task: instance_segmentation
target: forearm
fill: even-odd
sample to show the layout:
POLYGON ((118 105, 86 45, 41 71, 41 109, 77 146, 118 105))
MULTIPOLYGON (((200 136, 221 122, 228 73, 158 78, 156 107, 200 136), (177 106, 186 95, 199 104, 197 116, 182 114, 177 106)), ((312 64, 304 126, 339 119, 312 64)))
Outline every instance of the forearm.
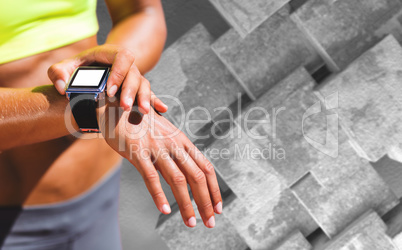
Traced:
POLYGON ((46 85, 34 88, 17 89, 7 88, 0 88, 0 151, 19 146, 40 142, 57 138, 67 135, 69 132, 66 126, 67 121, 76 129, 77 125, 71 114, 67 114, 68 120, 65 121, 65 112, 68 105, 68 100, 57 92, 53 85, 46 85))
POLYGON ((126 17, 119 21, 115 21, 113 27, 105 43, 118 44, 132 51, 135 56, 135 63, 139 70, 143 74, 153 68, 159 59, 164 47, 167 33, 163 12, 161 6, 157 5, 158 6, 145 7, 139 11, 126 17))

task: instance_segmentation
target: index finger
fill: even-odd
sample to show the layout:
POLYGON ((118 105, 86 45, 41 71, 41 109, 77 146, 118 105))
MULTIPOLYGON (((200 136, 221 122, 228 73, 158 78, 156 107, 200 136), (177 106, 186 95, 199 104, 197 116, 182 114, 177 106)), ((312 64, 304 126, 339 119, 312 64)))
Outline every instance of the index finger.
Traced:
POLYGON ((133 53, 128 50, 119 50, 115 55, 112 65, 111 71, 107 82, 107 92, 109 97, 113 97, 124 81, 130 71, 130 70, 132 66, 136 68, 134 64, 134 57, 133 53))

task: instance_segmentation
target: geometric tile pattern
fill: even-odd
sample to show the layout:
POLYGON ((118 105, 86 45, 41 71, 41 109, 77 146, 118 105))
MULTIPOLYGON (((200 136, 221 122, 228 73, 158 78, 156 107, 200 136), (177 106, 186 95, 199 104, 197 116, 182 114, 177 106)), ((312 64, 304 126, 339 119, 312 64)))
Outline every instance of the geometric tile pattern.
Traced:
POLYGON ((226 19, 236 30, 242 37, 244 37, 258 26, 269 17, 279 10, 283 5, 287 4, 288 0, 256 0, 252 1, 234 0, 210 0, 214 5, 226 19))
POLYGON ((356 0, 352 1, 346 0, 309 0, 293 14, 292 18, 307 35, 325 58, 333 63, 331 66, 342 69, 361 54, 375 44, 378 40, 374 33, 381 25, 384 22, 400 10, 402 4, 397 0, 377 0, 373 1, 361 0, 356 0))
POLYGON ((320 64, 321 60, 317 53, 297 27, 295 23, 289 18, 290 7, 286 5, 263 23, 246 37, 242 38, 234 29, 230 30, 216 41, 212 46, 213 50, 239 81, 253 98, 257 98, 296 69, 301 66, 308 64, 313 68, 320 64))
POLYGON ((389 36, 369 50, 347 67, 344 71, 325 82, 323 87, 318 90, 325 96, 334 93, 338 93, 339 99, 339 108, 337 111, 340 117, 340 122, 345 130, 352 139, 355 147, 360 153, 361 156, 375 162, 388 153, 397 152, 402 138, 402 91, 400 78, 402 70, 402 49, 398 42, 391 36, 389 36))
POLYGON ((184 105, 169 103, 168 118, 178 126, 184 118, 201 121, 182 130, 188 135, 203 133, 215 135, 205 147, 205 154, 215 166, 217 172, 231 190, 231 195, 224 198, 223 214, 216 217, 216 228, 212 230, 204 228, 189 229, 184 226, 178 211, 169 216, 162 215, 157 230, 170 249, 314 249, 314 241, 307 241, 320 231, 325 239, 320 248, 329 250, 350 249, 397 249, 401 231, 393 228, 391 237, 384 221, 394 212, 399 203, 400 194, 396 195, 368 161, 378 161, 386 155, 402 163, 402 48, 395 38, 386 34, 402 34, 401 26, 398 19, 401 3, 396 0, 336 0, 315 0, 299 1, 302 5, 293 12, 287 0, 247 1, 210 0, 217 9, 231 23, 232 29, 215 41, 202 25, 197 25, 166 50, 156 68, 147 75, 157 91, 177 97, 184 105), (254 100, 230 118, 227 126, 218 128, 218 133, 210 129, 223 109, 231 110, 237 101, 238 93, 254 100), (315 71, 324 64, 333 74, 318 85, 314 79, 315 71), (187 117, 181 117, 181 110, 193 112, 187 117), (205 116, 207 110, 212 116, 205 116))

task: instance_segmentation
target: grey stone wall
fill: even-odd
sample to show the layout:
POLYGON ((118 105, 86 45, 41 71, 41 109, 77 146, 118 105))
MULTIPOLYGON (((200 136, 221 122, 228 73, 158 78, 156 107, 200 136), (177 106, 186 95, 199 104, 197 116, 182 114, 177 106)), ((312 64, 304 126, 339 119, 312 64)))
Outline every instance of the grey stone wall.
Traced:
MULTIPOLYGON (((203 120, 184 131, 199 148, 204 150, 216 168, 224 195, 224 214, 216 216, 216 229, 207 229, 199 225, 195 230, 185 227, 176 208, 169 216, 159 215, 137 171, 126 162, 123 168, 120 219, 124 249, 347 249, 402 250, 402 180, 402 122, 402 87, 400 83, 402 68, 402 20, 401 1, 397 0, 291 0, 248 1, 244 0, 213 0, 207 1, 187 0, 169 1, 164 3, 169 35, 165 51, 155 69, 146 75, 157 94, 169 94, 179 98, 184 104, 186 113, 200 107, 211 113, 210 118, 201 112, 194 112, 189 118, 203 120), (237 148, 265 153, 256 158, 239 157, 237 148), (226 157, 215 157, 209 153, 214 150, 226 150, 226 157), (216 112, 215 107, 225 108, 216 112), (246 123, 247 118, 254 123, 246 123)), ((101 43, 111 25, 101 4, 99 10, 101 29, 99 39, 101 43)), ((170 108, 167 116, 176 126, 183 122, 179 107, 170 102, 170 108)), ((167 185, 162 184, 174 209, 174 199, 167 185)))

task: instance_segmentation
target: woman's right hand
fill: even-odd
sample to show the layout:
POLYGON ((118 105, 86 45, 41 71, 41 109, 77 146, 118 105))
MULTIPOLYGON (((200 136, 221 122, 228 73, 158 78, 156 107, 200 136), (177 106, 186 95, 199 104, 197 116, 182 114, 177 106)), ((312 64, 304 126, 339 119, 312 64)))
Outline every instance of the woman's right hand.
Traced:
MULTIPOLYGON (((142 114, 147 114, 151 108, 150 102, 152 96, 155 96, 151 89, 149 81, 142 76, 134 62, 135 58, 132 52, 117 45, 105 44, 106 45, 97 46, 82 52, 75 56, 60 62, 51 66, 48 71, 48 76, 53 83, 60 94, 64 95, 66 85, 71 75, 77 67, 94 64, 111 65, 111 72, 107 84, 107 94, 112 98, 121 87, 120 102, 120 106, 126 110, 130 110, 136 99, 142 114)), ((168 107, 158 98, 153 98, 153 106, 158 112, 162 113, 166 112, 168 107)))

